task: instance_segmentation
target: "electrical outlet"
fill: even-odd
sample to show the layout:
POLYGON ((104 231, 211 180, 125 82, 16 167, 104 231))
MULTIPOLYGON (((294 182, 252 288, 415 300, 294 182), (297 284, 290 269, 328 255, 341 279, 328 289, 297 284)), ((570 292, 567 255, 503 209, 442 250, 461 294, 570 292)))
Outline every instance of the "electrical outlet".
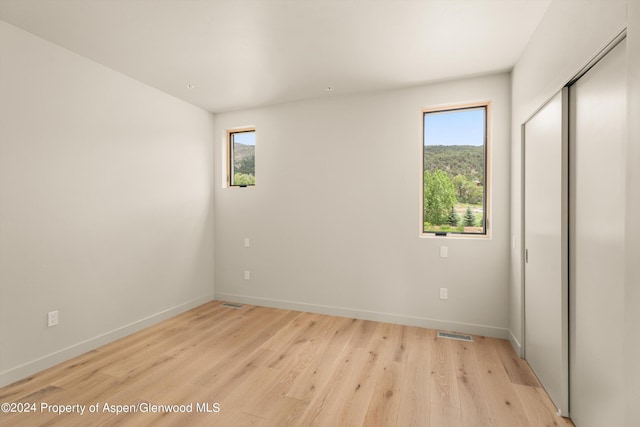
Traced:
POLYGON ((57 325, 59 321, 59 315, 57 310, 47 313, 47 323, 48 327, 51 327, 57 325))
POLYGON ((446 288, 440 288, 440 299, 446 300, 447 298, 448 300, 448 289, 446 288))
POLYGON ((245 270, 244 273, 244 279, 246 280, 250 280, 250 272, 249 270, 245 270))
POLYGON ((250 247, 250 240, 247 236, 245 239, 244 237, 244 247, 246 248, 250 247))

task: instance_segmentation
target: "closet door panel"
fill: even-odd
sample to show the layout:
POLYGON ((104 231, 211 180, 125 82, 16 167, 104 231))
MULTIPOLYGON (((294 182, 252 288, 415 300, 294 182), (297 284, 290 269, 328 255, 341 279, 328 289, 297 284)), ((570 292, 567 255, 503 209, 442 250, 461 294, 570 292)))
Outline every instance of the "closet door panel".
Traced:
POLYGON ((626 42, 622 41, 570 88, 570 202, 570 292, 571 300, 570 365, 571 415, 577 426, 624 426, 624 373, 623 369, 624 291, 625 164, 624 149, 626 137, 626 42))
POLYGON ((526 123, 524 128, 525 184, 524 194, 525 206, 525 357, 554 403, 564 416, 568 415, 568 255, 567 244, 568 240, 567 147, 567 93, 566 88, 551 100, 526 123))

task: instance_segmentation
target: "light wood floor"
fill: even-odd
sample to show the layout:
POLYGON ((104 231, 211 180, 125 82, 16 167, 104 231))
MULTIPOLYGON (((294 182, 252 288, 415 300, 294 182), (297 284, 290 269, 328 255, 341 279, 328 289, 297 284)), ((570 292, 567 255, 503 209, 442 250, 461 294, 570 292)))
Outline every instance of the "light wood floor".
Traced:
POLYGON ((475 336, 473 343, 436 338, 436 330, 246 305, 238 310, 223 307, 219 301, 214 301, 152 327, 90 352, 0 390, 0 402, 24 402, 37 404, 38 413, 0 413, 0 425, 107 426, 111 425, 196 426, 361 426, 509 426, 541 426, 574 425, 569 421, 555 415, 555 409, 525 362, 517 357, 507 341, 475 336), (104 403, 151 410, 149 403, 160 405, 192 405, 190 413, 114 413, 105 410, 104 403), (86 405, 85 415, 41 413, 43 403, 51 405, 86 405), (88 413, 90 404, 99 406, 96 413, 88 413), (208 407, 209 412, 197 412, 208 407))

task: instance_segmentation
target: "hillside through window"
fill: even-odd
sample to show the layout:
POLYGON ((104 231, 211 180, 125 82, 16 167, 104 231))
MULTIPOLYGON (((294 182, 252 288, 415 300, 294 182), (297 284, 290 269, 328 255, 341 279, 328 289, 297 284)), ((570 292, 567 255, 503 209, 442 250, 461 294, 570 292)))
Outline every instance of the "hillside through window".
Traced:
POLYGON ((229 186, 234 186, 243 187, 255 185, 255 129, 250 128, 246 129, 228 131, 228 151, 229 155, 228 174, 228 182, 229 186))
POLYGON ((452 234, 487 235, 488 221, 488 205, 487 201, 489 188, 487 168, 488 147, 487 128, 489 104, 483 104, 445 109, 423 111, 423 233, 441 235, 452 234))

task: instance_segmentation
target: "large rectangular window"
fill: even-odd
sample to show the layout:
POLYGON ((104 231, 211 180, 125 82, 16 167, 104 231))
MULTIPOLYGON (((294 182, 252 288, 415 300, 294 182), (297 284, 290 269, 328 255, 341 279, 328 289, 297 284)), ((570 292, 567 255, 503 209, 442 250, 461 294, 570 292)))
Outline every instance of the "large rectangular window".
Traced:
POLYGON ((255 128, 246 128, 244 129, 232 130, 227 132, 228 148, 228 185, 231 186, 243 187, 255 185, 255 128))
POLYGON ((423 190, 422 229, 424 234, 447 235, 451 234, 488 235, 488 194, 489 190, 488 173, 488 127, 489 103, 484 103, 441 109, 423 111, 423 190))

